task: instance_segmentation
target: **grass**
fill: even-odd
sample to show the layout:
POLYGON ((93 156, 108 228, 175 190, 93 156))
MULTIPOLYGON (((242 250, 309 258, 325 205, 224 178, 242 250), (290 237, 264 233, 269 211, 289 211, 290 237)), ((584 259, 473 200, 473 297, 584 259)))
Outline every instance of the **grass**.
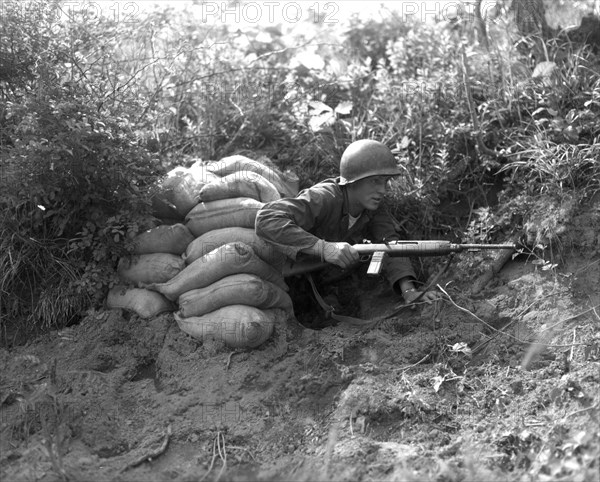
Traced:
POLYGON ((74 283, 79 280, 80 276, 72 261, 67 258, 62 249, 49 240, 43 241, 28 237, 14 231, 7 222, 3 222, 0 234, 0 325, 2 342, 8 343, 29 334, 52 328, 60 328, 66 326, 71 319, 89 305, 90 299, 86 293, 77 293, 73 288, 74 283))

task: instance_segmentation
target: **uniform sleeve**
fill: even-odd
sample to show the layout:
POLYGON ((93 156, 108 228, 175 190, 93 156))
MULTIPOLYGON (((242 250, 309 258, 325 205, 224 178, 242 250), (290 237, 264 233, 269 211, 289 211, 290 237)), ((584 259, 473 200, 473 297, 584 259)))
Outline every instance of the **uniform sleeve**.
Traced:
MULTIPOLYGON (((381 207, 374 214, 369 224, 369 229, 373 242, 400 240, 400 236, 395 227, 394 222, 391 216, 385 208, 381 207)), ((403 257, 394 257, 386 256, 383 265, 385 275, 392 288, 398 291, 399 287, 395 286, 396 282, 405 277, 416 279, 416 275, 409 258, 403 257)))
POLYGON ((300 250, 313 246, 320 238, 308 232, 320 223, 322 217, 321 213, 326 213, 332 198, 329 193, 316 187, 303 190, 296 198, 285 198, 268 203, 258 212, 255 225, 255 230, 257 235, 277 248, 291 258, 295 260, 300 250))

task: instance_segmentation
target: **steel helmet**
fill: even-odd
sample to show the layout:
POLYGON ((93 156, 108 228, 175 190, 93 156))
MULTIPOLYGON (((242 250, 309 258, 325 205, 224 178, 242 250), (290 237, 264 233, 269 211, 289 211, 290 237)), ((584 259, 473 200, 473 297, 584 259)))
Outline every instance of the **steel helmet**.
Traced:
POLYGON ((397 166, 396 161, 389 148, 382 143, 374 140, 359 140, 350 144, 343 153, 340 164, 340 185, 345 185, 370 176, 395 176, 401 173, 397 166))

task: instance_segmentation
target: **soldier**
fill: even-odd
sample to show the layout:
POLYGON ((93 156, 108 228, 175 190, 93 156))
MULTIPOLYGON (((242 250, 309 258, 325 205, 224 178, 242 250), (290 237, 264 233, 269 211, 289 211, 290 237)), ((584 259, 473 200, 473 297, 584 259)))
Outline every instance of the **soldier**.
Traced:
MULTIPOLYGON (((373 242, 391 241, 400 239, 390 215, 382 204, 388 187, 389 178, 400 174, 394 156, 383 143, 372 140, 359 140, 349 145, 342 155, 340 166, 340 177, 325 180, 301 192, 294 198, 285 198, 268 203, 258 212, 256 223, 256 234, 297 262, 306 257, 318 257, 345 270, 354 266, 359 262, 359 255, 351 244, 361 243, 366 238, 373 242)), ((423 301, 430 303, 438 298, 438 294, 432 291, 423 293, 415 287, 416 275, 408 258, 386 257, 383 267, 386 279, 397 294, 402 295, 408 304, 420 296, 423 301)))

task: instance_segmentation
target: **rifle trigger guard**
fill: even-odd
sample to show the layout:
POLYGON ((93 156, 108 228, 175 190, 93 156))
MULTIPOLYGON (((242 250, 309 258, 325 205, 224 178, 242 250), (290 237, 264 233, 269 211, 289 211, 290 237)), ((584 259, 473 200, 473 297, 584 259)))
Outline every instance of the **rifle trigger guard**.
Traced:
POLYGON ((359 256, 359 261, 364 263, 365 262, 370 262, 371 256, 370 254, 363 254, 359 256))

